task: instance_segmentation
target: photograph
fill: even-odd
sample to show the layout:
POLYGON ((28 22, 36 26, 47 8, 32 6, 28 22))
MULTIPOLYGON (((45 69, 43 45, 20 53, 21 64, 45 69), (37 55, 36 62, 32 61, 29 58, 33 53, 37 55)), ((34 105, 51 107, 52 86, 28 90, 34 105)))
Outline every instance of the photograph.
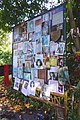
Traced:
POLYGON ((29 81, 25 81, 24 88, 27 89, 29 84, 29 81))
POLYGON ((44 35, 46 36, 42 36, 42 45, 45 46, 49 46, 50 36, 51 35, 44 35))
POLYGON ((13 77, 17 77, 17 68, 14 68, 13 66, 13 77))
POLYGON ((28 38, 29 42, 35 42, 34 36, 35 34, 34 30, 33 32, 29 32, 28 34, 28 38))
POLYGON ((28 31, 27 29, 28 33, 30 32, 33 32, 35 28, 35 25, 34 20, 32 20, 28 22, 28 31))
POLYGON ((48 55, 50 53, 49 46, 42 46, 42 53, 48 55))
POLYGON ((37 39, 36 44, 36 50, 35 48, 36 54, 42 54, 42 39, 37 39))
POLYGON ((42 16, 43 20, 44 21, 48 21, 52 19, 52 15, 51 12, 49 12, 47 13, 42 16))
POLYGON ((21 41, 23 41, 27 40, 27 24, 26 23, 22 23, 20 27, 21 27, 21 41))
POLYGON ((18 63, 17 65, 18 60, 17 56, 14 55, 13 58, 13 67, 16 68, 18 67, 18 63))
POLYGON ((27 42, 26 40, 23 44, 23 53, 27 53, 27 42))
POLYGON ((19 53, 18 49, 14 50, 13 51, 13 55, 17 57, 19 54, 19 53))
POLYGON ((45 84, 46 82, 47 84, 47 75, 46 71, 47 73, 46 69, 39 69, 38 72, 38 79, 43 79, 45 84))
POLYGON ((29 81, 31 78, 31 73, 28 73, 24 72, 23 75, 24 73, 24 78, 22 79, 29 81))
POLYGON ((55 56, 56 49, 58 48, 58 43, 53 41, 50 41, 50 52, 51 56, 55 56))
POLYGON ((34 81, 38 79, 38 70, 35 68, 31 68, 31 80, 35 80, 34 81))
POLYGON ((22 67, 18 67, 18 78, 23 78, 23 68, 22 67))
POLYGON ((51 67, 56 66, 57 66, 57 57, 53 56, 50 56, 49 59, 50 65, 51 67))
POLYGON ((27 54, 32 54, 32 46, 30 42, 27 42, 27 54))
POLYGON ((60 94, 64 94, 64 86, 63 85, 59 85, 58 83, 58 93, 60 94))
POLYGON ((58 56, 57 60, 58 58, 58 63, 56 64, 60 67, 63 67, 64 65, 64 60, 63 56, 58 56))
POLYGON ((58 80, 58 70, 59 66, 54 66, 56 67, 52 67, 48 70, 47 71, 48 76, 47 77, 48 80, 58 80))
POLYGON ((35 59, 35 63, 34 64, 35 68, 39 69, 43 69, 43 54, 36 54, 35 59))
POLYGON ((13 50, 16 49, 18 49, 18 45, 19 44, 15 43, 13 45, 13 50))
POLYGON ((15 79, 13 89, 18 90, 19 90, 20 80, 19 78, 15 77, 15 79))
POLYGON ((18 67, 22 67, 23 63, 22 59, 18 59, 17 63, 18 65, 18 67))
POLYGON ((19 50, 18 53, 18 58, 22 58, 23 52, 23 50, 19 50))
POLYGON ((50 34, 49 33, 49 21, 46 21, 42 23, 42 36, 50 34))
POLYGON ((30 81, 30 88, 36 87, 35 86, 35 82, 34 81, 30 81))
POLYGON ((41 31, 41 28, 42 20, 41 16, 37 18, 35 18, 35 32, 37 32, 41 31))
POLYGON ((23 72, 31 72, 31 61, 25 61, 25 71, 23 72))
POLYGON ((34 57, 30 54, 31 55, 28 54, 24 54, 25 58, 24 57, 25 61, 30 61, 34 58, 31 57, 34 57))
POLYGON ((16 82, 14 82, 14 87, 12 88, 18 91, 19 89, 19 87, 20 83, 16 82))
POLYGON ((35 41, 41 38, 42 33, 41 32, 40 30, 39 32, 35 32, 34 39, 35 41))
POLYGON ((20 26, 16 26, 14 29, 13 36, 14 40, 13 38, 13 42, 17 42, 21 41, 21 40, 20 36, 21 38, 20 34, 21 36, 20 31, 20 26))
POLYGON ((57 72, 53 72, 47 71, 49 72, 48 75, 48 80, 57 80, 58 79, 57 74, 57 72))
POLYGON ((29 81, 24 81, 22 85, 22 87, 21 91, 25 96, 29 96, 29 81))
POLYGON ((59 42, 58 47, 55 52, 56 55, 63 55, 65 50, 65 43, 63 42, 59 42))

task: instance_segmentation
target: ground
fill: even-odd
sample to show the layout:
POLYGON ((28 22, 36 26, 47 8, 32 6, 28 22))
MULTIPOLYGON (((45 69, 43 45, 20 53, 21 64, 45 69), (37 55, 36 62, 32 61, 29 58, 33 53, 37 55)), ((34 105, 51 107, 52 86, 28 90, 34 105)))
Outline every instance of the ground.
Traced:
MULTIPOLYGON (((27 101, 27 97, 25 97, 25 96, 21 94, 21 92, 13 90, 13 85, 11 85, 8 87, 5 86, 4 81, 3 79, 0 79, 0 120, 49 120, 45 110, 41 110, 44 108, 41 109, 37 107, 37 110, 34 106, 33 108, 33 105, 28 102, 30 101, 27 101)), ((38 104, 37 106, 39 106, 38 104)), ((34 102, 35 104, 35 101, 34 102)))

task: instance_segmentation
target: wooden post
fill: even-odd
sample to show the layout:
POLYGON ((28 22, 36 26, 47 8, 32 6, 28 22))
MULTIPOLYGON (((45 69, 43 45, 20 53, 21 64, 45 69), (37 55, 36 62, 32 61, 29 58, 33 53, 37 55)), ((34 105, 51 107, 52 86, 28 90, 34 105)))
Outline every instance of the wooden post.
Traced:
POLYGON ((9 85, 9 67, 6 63, 6 65, 4 65, 4 82, 6 87, 10 86, 9 85))

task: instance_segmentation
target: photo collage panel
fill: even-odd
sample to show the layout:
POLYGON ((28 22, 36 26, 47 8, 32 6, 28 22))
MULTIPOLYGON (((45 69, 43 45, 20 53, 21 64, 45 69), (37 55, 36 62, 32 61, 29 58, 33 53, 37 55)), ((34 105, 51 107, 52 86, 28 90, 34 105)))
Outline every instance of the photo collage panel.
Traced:
MULTIPOLYGON (((54 80, 55 82, 56 80, 58 84, 58 69, 62 67, 64 67, 64 60, 65 46, 64 33, 64 17, 63 19, 64 13, 64 9, 63 5, 58 7, 57 7, 48 12, 29 21, 29 20, 14 27, 13 38, 13 77, 16 78, 16 77, 24 81, 29 82, 32 80, 35 83, 40 86, 38 83, 38 82, 44 84, 50 85, 50 83, 55 84, 54 80), (40 82, 40 80, 44 81, 45 82, 40 82)), ((21 90, 24 91, 26 90, 21 90)), ((23 86, 24 88, 24 85, 23 86)))

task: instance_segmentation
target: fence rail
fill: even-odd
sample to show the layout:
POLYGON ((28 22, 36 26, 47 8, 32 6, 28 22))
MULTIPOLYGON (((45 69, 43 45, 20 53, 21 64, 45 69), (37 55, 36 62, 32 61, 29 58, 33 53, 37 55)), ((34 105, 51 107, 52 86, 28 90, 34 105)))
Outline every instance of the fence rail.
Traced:
MULTIPOLYGON (((4 76, 4 65, 2 66, 0 66, 0 76, 4 76)), ((12 65, 8 65, 9 67, 9 74, 12 74, 12 65)))

